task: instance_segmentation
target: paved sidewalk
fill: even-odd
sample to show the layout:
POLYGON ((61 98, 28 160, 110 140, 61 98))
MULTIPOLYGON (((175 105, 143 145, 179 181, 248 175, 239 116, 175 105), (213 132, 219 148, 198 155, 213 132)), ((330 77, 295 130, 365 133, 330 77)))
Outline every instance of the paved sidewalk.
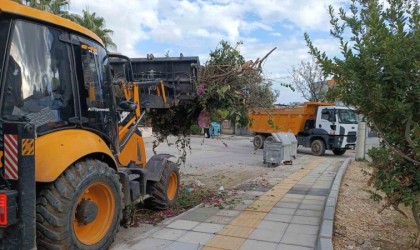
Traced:
POLYGON ((342 163, 343 158, 305 156, 294 161, 293 165, 285 171, 275 168, 264 177, 270 185, 271 189, 246 188, 246 183, 242 186, 245 190, 236 194, 242 202, 227 209, 222 209, 207 207, 198 207, 166 221, 149 232, 127 242, 113 247, 114 250, 121 249, 139 250, 144 249, 172 249, 176 250, 203 249, 238 249, 249 250, 258 249, 262 250, 277 249, 295 250, 314 249, 316 244, 317 238, 326 201, 336 174, 342 163))

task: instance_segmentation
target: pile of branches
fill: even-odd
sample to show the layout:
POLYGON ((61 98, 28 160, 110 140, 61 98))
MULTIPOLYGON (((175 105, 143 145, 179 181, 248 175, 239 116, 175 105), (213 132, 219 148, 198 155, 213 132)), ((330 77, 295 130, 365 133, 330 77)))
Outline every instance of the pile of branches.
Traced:
MULTIPOLYGON (((250 60, 240 65, 230 64, 219 64, 210 62, 203 68, 197 87, 197 99, 199 107, 203 110, 209 111, 211 113, 221 109, 229 111, 229 116, 234 116, 238 117, 240 121, 245 121, 240 125, 246 125, 246 116, 248 108, 261 106, 262 101, 257 94, 266 86, 270 83, 264 77, 262 73, 262 64, 275 49, 275 48, 261 59, 258 58, 254 61, 250 60)), ((274 100, 270 100, 270 106, 274 100)))
MULTIPOLYGON (((189 140, 190 131, 192 126, 197 124, 200 115, 204 112, 214 115, 220 110, 224 110, 228 115, 222 119, 228 119, 244 126, 248 124, 248 118, 247 113, 250 108, 261 107, 262 103, 267 102, 266 106, 271 106, 277 96, 273 93, 271 98, 262 97, 265 91, 272 93, 271 86, 271 82, 265 79, 262 73, 262 64, 275 49, 275 47, 266 55, 260 59, 252 60, 245 62, 239 53, 239 60, 225 61, 225 63, 221 63, 216 60, 209 60, 204 67, 200 68, 198 82, 194 83, 197 92, 192 94, 192 101, 183 105, 179 105, 169 109, 159 110, 152 110, 148 115, 157 138, 154 144, 154 150, 160 143, 165 141, 170 144, 167 139, 170 134, 178 137, 175 143, 181 154, 179 160, 185 163, 186 150, 190 149, 189 140)), ((236 51, 236 48, 230 48, 236 51)))

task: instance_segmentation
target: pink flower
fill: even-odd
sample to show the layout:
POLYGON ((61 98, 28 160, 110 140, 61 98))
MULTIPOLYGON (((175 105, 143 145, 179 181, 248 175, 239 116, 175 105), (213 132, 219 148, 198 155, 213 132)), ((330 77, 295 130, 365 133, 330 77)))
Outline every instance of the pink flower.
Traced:
POLYGON ((204 84, 200 84, 198 89, 197 90, 197 96, 200 96, 204 94, 205 93, 205 89, 204 84))

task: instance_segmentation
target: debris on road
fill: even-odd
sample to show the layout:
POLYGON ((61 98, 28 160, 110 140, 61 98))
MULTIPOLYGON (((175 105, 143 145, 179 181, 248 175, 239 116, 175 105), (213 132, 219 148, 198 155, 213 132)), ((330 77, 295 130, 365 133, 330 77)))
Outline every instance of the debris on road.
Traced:
POLYGON ((205 186, 205 184, 198 180, 194 180, 194 185, 198 186, 199 187, 205 186))

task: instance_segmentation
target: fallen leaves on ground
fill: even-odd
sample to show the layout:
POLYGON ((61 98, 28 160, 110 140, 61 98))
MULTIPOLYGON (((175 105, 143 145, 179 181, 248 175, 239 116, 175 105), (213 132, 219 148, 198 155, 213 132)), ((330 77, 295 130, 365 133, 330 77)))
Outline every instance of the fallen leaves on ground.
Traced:
POLYGON ((130 222, 127 226, 136 227, 143 223, 156 225, 167 218, 174 217, 200 204, 206 207, 213 207, 221 209, 227 208, 231 205, 240 204, 241 200, 236 198, 236 191, 222 192, 217 192, 207 189, 201 185, 181 185, 180 187, 178 199, 173 207, 163 211, 156 211, 143 208, 137 208, 132 211, 130 222))

